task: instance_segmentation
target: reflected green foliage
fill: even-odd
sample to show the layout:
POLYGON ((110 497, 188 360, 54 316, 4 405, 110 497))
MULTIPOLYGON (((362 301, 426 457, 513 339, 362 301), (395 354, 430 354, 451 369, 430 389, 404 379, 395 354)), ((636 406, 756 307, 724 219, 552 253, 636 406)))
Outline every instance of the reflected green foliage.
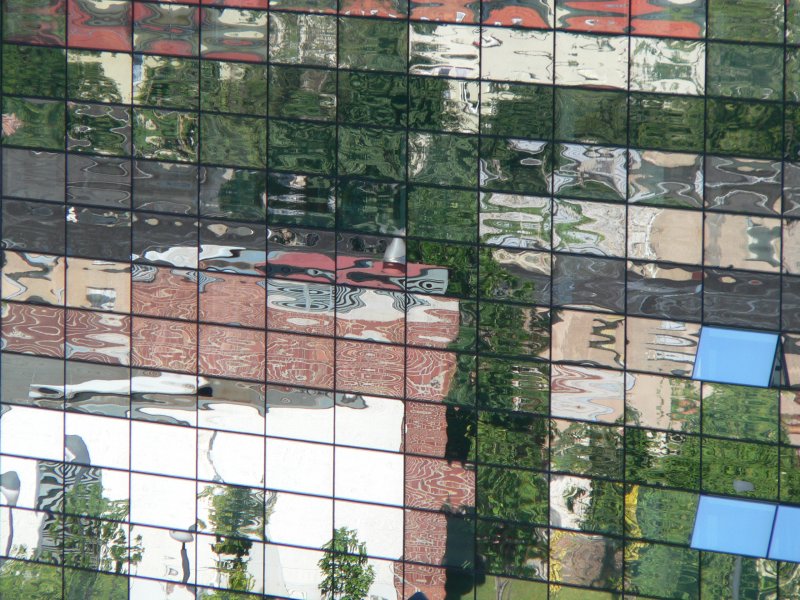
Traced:
MULTIPOLYGON (((478 520, 476 535, 478 556, 487 573, 532 579, 547 579, 547 529, 539 528, 512 523, 478 520)), ((499 591, 504 590, 500 586, 499 591)))
POLYGON ((552 470, 582 475, 607 477, 621 480, 623 462, 622 433, 619 427, 583 422, 561 422, 551 428, 551 466, 552 470))
MULTIPOLYGON (((61 598, 62 580, 65 600, 125 600, 128 596, 128 580, 124 575, 141 561, 144 551, 140 536, 130 540, 127 524, 121 521, 128 517, 128 501, 111 501, 103 496, 103 489, 100 480, 87 479, 69 484, 64 491, 64 507, 70 514, 51 514, 44 518, 41 536, 43 547, 31 549, 32 557, 38 560, 58 560, 63 546, 64 565, 85 570, 53 567, 19 560, 6 560, 0 567, 0 598, 25 600, 39 598, 61 598), (104 571, 117 575, 99 572, 104 571)), ((92 476, 90 467, 73 467, 78 480, 92 476)), ((28 558, 29 552, 25 546, 18 546, 15 558, 28 558)))
POLYGON ((9 600, 52 600, 56 598, 62 598, 62 569, 55 566, 15 560, 6 560, 0 567, 0 597, 9 600))
POLYGON ((408 235, 428 238, 441 239, 452 241, 474 242, 476 237, 477 213, 477 194, 472 191, 424 187, 416 185, 411 187, 408 197, 408 235), (442 223, 447 223, 447 227, 442 227, 442 223))
POLYGON ((579 525, 581 530, 619 535, 623 534, 623 484, 601 480, 591 480, 591 495, 586 512, 579 525))
POLYGON ((626 494, 625 522, 626 536, 682 544, 688 544, 691 536, 699 495, 693 493, 633 485, 629 485, 626 494))
POLYGON ((330 121, 336 117, 336 75, 334 71, 317 69, 291 67, 271 66, 269 73, 269 116, 325 120, 330 121))
POLYGON ((685 600, 697 598, 699 552, 686 548, 638 542, 628 542, 625 549, 626 569, 626 578, 625 587, 627 591, 648 595, 685 600))
POLYGON ((488 408, 547 414, 549 406, 549 365, 543 362, 481 357, 479 365, 479 385, 478 402, 480 408, 488 408))
POLYGON ((201 61, 200 72, 201 108, 205 110, 260 115, 266 114, 267 106, 267 66, 258 64, 232 63, 216 61, 201 61))
POLYGON ((282 170, 308 172, 324 174, 333 172, 335 161, 335 144, 336 134, 334 126, 319 124, 277 121, 273 120, 270 124, 269 131, 269 167, 282 170))
POLYGON ((777 426, 779 398, 778 391, 773 389, 717 384, 705 384, 703 390, 703 433, 708 434, 736 438, 766 441, 777 441, 778 433, 778 424, 777 426))
POLYGON ((784 129, 785 127, 784 152, 785 158, 792 160, 797 160, 800 156, 800 105, 792 105, 784 104, 785 114, 785 118, 784 129))
POLYGON ((65 95, 65 54, 62 49, 30 46, 21 46, 4 44, 2 48, 3 58, 3 75, 2 79, 3 87, 3 93, 12 94, 60 98, 65 95))
POLYGON ((479 331, 479 349, 489 353, 504 355, 516 355, 546 358, 549 351, 550 337, 550 321, 548 312, 532 307, 490 302, 481 303, 479 331))
POLYGON ((677 151, 703 151, 705 104, 702 98, 663 96, 648 94, 632 94, 630 101, 630 142, 633 147, 654 148, 677 151))
POLYGON ((378 234, 402 235, 406 222, 405 208, 406 204, 405 186, 401 184, 375 182, 349 178, 340 180, 337 213, 339 224, 342 229, 378 234))
POLYGON ((125 108, 99 105, 82 105, 69 103, 68 108, 68 127, 67 132, 69 149, 75 151, 81 151, 114 156, 125 156, 130 154, 130 128, 131 122, 129 110, 125 108))
MULTIPOLYGON (((550 592, 549 600, 621 600, 623 595, 612 592, 590 590, 573 588, 554 585, 550 587, 550 592)), ((634 598, 631 596, 625 596, 628 598, 634 598)))
POLYGON ((471 406, 475 406, 475 388, 476 356, 468 354, 458 354, 456 361, 456 369, 445 403, 471 406))
POLYGON ((227 164, 239 166, 258 168, 266 168, 267 123, 265 119, 250 117, 201 114, 201 134, 200 157, 201 161, 216 164, 227 164))
POLYGON ((800 503, 800 449, 786 446, 781 446, 780 451, 780 502, 800 503))
POLYGON ((536 582, 505 578, 506 577, 489 576, 483 584, 478 586, 476 590, 476 600, 548 600, 548 595, 547 584, 536 582))
POLYGON ((180 112, 143 109, 135 109, 134 114, 134 146, 136 156, 144 158, 173 160, 187 162, 197 161, 197 137, 198 119, 196 114, 180 112))
POLYGON ((800 564, 794 563, 778 563, 778 567, 779 589, 781 598, 791 598, 800 597, 800 564))
POLYGON ((391 127, 404 127, 406 123, 407 104, 406 77, 401 75, 375 74, 371 73, 340 71, 338 82, 338 116, 340 121, 347 123, 391 127))
POLYGON ((440 266, 448 269, 448 283, 447 294, 455 296, 472 297, 476 296, 477 270, 477 264, 476 248, 469 246, 461 246, 429 241, 409 240, 407 247, 407 254, 409 262, 440 266))
POLYGON ((487 134, 522 137, 536 139, 549 139, 552 134, 553 108, 553 87, 505 83, 486 83, 482 84, 481 103, 481 132, 487 134))
MULTIPOLYGON (((735 598, 738 589, 738 597, 743 599, 766 600, 771 600, 776 597, 778 572, 777 563, 773 561, 717 553, 701 552, 701 594, 702 598, 735 598)), ((792 596, 783 596, 787 598, 792 596)))
POLYGON ((339 172, 343 175, 354 175, 374 178, 378 179, 403 180, 405 176, 406 154, 406 137, 404 132, 382 129, 369 129, 340 126, 338 132, 338 164, 339 172))
POLYGON ((556 88, 556 127, 555 138, 561 141, 577 141, 587 143, 625 145, 627 137, 626 125, 627 113, 627 100, 625 92, 556 88))
POLYGON ((746 41, 768 42, 780 44, 783 40, 783 8, 782 3, 762 0, 708 0, 708 32, 710 38, 746 41))
POLYGON ((20 41, 31 41, 31 38, 45 43, 64 46, 66 38, 66 6, 63 0, 3 0, 3 34, 6 39, 20 41))
POLYGON ((410 133, 409 138, 409 179, 414 182, 449 186, 475 187, 477 180, 476 159, 478 155, 478 140, 473 136, 461 136, 449 134, 410 133))
POLYGON ((366 544, 358 539, 355 531, 344 527, 340 527, 334 531, 332 539, 321 547, 326 552, 318 564, 324 576, 319 586, 322 597, 328 600, 363 600, 367 597, 370 588, 375 579, 375 571, 373 566, 368 564, 366 544))
POLYGON ((277 500, 277 494, 273 492, 265 499, 262 491, 230 486, 208 486, 197 495, 199 499, 210 498, 209 528, 215 535, 216 542, 210 547, 216 556, 216 568, 225 578, 225 587, 232 590, 251 591, 254 585, 254 578, 248 571, 249 556, 254 542, 241 536, 249 535, 258 539, 263 538, 263 524, 268 521, 277 500))
POLYGON ((64 150, 65 108, 63 102, 43 100, 32 100, 20 98, 4 97, 3 102, 4 128, 3 143, 36 148, 54 150, 64 150), (7 120, 11 121, 11 131, 9 132, 7 120))
POLYGON ((706 438, 703 441, 703 469, 702 478, 704 491, 714 493, 743 496, 771 500, 777 499, 778 485, 778 447, 735 441, 706 438), (733 487, 733 480, 747 481, 753 485, 753 491, 736 492, 733 487))
POLYGON ((548 421, 543 417, 528 414, 480 411, 478 421, 478 461, 485 463, 546 470, 548 462, 548 421))
POLYGON ((548 194, 552 157, 552 145, 542 142, 534 142, 523 140, 495 138, 483 138, 481 142, 481 179, 485 189, 530 194, 548 194))
POLYGON ((409 127, 416 129, 477 133, 477 125, 478 87, 474 82, 458 81, 440 78, 426 77, 409 77, 409 127))
POLYGON ((479 466, 477 478, 478 516, 495 518, 533 524, 546 524, 548 520, 548 482, 546 474, 531 471, 485 466, 479 466))
POLYGON ((260 171, 236 170, 226 170, 226 174, 230 174, 221 185, 217 194, 213 199, 208 199, 201 196, 201 211, 206 216, 220 216, 233 219, 256 220, 264 220, 266 216, 266 174, 260 171))
POLYGON ((737 44, 712 44, 708 44, 708 94, 733 97, 769 100, 781 100, 783 96, 783 67, 784 53, 781 47, 765 47, 737 44))
POLYGON ((404 21, 365 19, 341 19, 339 27, 339 56, 340 66, 352 69, 405 72, 407 61, 408 29, 404 21))
POLYGON ((783 116, 782 105, 776 104, 758 103, 709 99, 707 103, 707 126, 706 149, 709 152, 750 155, 768 157, 779 157, 781 153, 781 127, 783 116))
POLYGON ((800 101, 800 49, 794 48, 787 48, 786 55, 786 78, 785 82, 786 90, 786 100, 795 102, 800 101))
POLYGON ((667 433, 637 428, 627 428, 625 435, 626 457, 626 479, 644 484, 674 486, 689 489, 697 489, 699 485, 700 439, 695 436, 676 433, 667 433))
POLYGON ((516 301, 530 303, 543 303, 544 298, 539 296, 544 286, 539 286, 534 278, 538 275, 544 280, 549 280, 549 275, 541 272, 542 265, 537 261, 542 255, 535 252, 525 252, 496 248, 481 248, 479 256, 480 264, 480 289, 481 297, 488 299, 516 301))
POLYGON ((199 85, 199 65, 197 60, 189 59, 158 57, 137 57, 137 61, 141 61, 137 68, 141 69, 141 81, 135 86, 134 103, 158 107, 190 109, 196 108, 199 85))

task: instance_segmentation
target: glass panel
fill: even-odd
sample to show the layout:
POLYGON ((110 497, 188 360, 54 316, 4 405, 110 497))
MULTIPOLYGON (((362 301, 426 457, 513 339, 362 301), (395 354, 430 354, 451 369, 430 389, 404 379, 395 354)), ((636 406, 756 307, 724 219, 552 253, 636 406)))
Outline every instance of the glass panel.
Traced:
POLYGON ((691 537, 699 496, 693 493, 634 485, 628 485, 626 493, 626 518, 625 523, 626 535, 629 537, 671 542, 684 545, 688 543, 691 537))
POLYGON ((553 235, 554 249, 569 252, 621 257, 625 255, 625 221, 626 209, 624 205, 562 200, 558 200, 554 202, 553 235))
POLYGON ((408 35, 408 28, 405 23, 387 20, 369 20, 349 18, 339 18, 339 32, 340 38, 338 59, 340 68, 363 70, 376 70, 390 72, 405 72, 407 63, 408 35))
POLYGON ((409 72, 415 75, 429 75, 445 77, 477 78, 479 73, 479 62, 480 32, 478 27, 450 25, 438 25, 430 23, 411 23, 409 49, 409 72))
POLYGON ((554 527, 621 535, 623 520, 623 484, 599 480, 595 480, 563 475, 553 475, 550 480, 550 524, 554 527))
POLYGON ((704 320, 708 323, 717 323, 727 326, 755 327, 778 330, 780 310, 780 283, 778 274, 757 273, 717 269, 706 269, 703 288, 704 296, 704 320))
POLYGON ((63 257, 47 255, 6 251, 4 255, 4 261, 2 276, 2 293, 3 299, 58 305, 63 305, 65 292, 65 266, 63 257))
MULTIPOLYGON (((762 559, 755 559, 725 554, 702 552, 701 557, 701 594, 705 597, 724 597, 738 594, 742 597, 754 597, 774 592, 777 588, 779 567, 778 563, 762 559)), ((781 583, 784 583, 783 578, 788 575, 787 579, 791 580, 790 569, 781 570, 781 583)))
POLYGON ((703 383, 703 434, 717 435, 736 438, 769 441, 777 441, 777 418, 779 399, 778 390, 703 383))
POLYGON ((627 373, 625 386, 626 390, 626 424, 677 431, 695 432, 699 431, 700 419, 700 400, 701 384, 690 380, 654 375, 627 373))
MULTIPOLYGON (((705 47, 704 43, 679 40, 643 38, 632 38, 631 59, 631 91, 700 95, 704 94, 705 64, 705 47)), ((664 13, 659 11, 654 14, 664 13)))
POLYGON ((624 398, 623 373, 614 371, 577 366, 553 364, 551 370, 551 394, 550 415, 556 417, 613 423, 622 422, 624 407, 624 398))
POLYGON ((559 32, 556 36, 556 85, 599 86, 611 88, 626 89, 628 77, 628 42, 624 37, 598 37, 578 34, 559 32))
POLYGON ((713 493, 737 495, 773 500, 777 498, 778 489, 779 451, 777 447, 761 444, 711 438, 707 437, 702 442, 703 469, 702 480, 704 490, 713 493))
POLYGON ((625 434, 626 458, 625 468, 627 481, 653 485, 660 485, 690 489, 699 488, 700 466, 700 438, 689 435, 674 433, 668 433, 636 428, 627 428, 625 434))
POLYGON ((619 427, 593 423, 574 422, 554 419, 551 423, 551 469, 582 475, 605 477, 617 479, 622 479, 623 430, 619 427))
MULTIPOLYGON (((622 573, 623 549, 621 540, 598 535, 568 532, 561 533, 550 542, 550 556, 551 566, 550 577, 552 581, 588 587, 620 589, 622 585, 622 573), (586 556, 604 557, 602 561, 598 560, 587 561, 580 558, 586 556)), ((575 590, 580 598, 596 598, 581 590, 575 590)), ((565 587, 557 598, 567 600, 565 587)))
POLYGON ((800 524, 800 508, 787 506, 778 506, 772 536, 769 546, 769 558, 774 559, 795 562, 800 562, 800 541, 792 532, 796 531, 800 524))
POLYGON ((698 584, 698 563, 699 553, 685 548, 637 542, 631 543, 626 544, 626 557, 632 546, 636 549, 635 558, 626 564, 626 590, 644 594, 658 594, 664 597, 678 598, 682 596, 687 598, 696 597, 698 584), (658 565, 654 570, 653 565, 658 565))
POLYGON ((577 362, 586 365, 615 367, 622 368, 625 358, 625 338, 624 334, 625 318, 621 316, 602 313, 592 313, 580 311, 559 310, 554 312, 552 323, 552 359, 577 362))
POLYGON ((643 263, 629 262, 627 277, 627 309, 629 313, 652 317, 659 317, 668 319, 697 321, 701 320, 702 296, 702 267, 689 268, 655 263, 643 263))
POLYGON ((723 157, 707 157, 705 167, 706 207, 711 208, 739 212, 775 214, 780 212, 782 163, 763 160, 723 157))
POLYGON ((553 79, 553 34, 549 32, 514 29, 484 28, 482 31, 481 78, 500 81, 550 84, 553 79))
POLYGON ((67 69, 68 81, 67 94, 70 98, 98 102, 111 102, 127 104, 132 102, 131 69, 133 68, 131 56, 122 53, 70 50, 68 54, 68 62, 67 69))
POLYGON ((576 256, 556 254, 554 258, 553 291, 552 304, 594 310, 624 311, 624 299, 625 263, 622 261, 590 256, 576 256))
POLYGON ((558 195, 589 198, 597 200, 603 199, 621 201, 625 199, 627 153, 625 149, 608 147, 560 144, 555 149, 555 168, 552 184, 553 192, 558 195))
POLYGON ((692 378, 700 380, 766 387, 770 383, 778 338, 776 334, 708 327, 702 329, 692 378))
POLYGON ((776 512, 776 505, 709 496, 700 496, 691 544, 691 548, 751 556, 766 556, 769 544, 776 512))

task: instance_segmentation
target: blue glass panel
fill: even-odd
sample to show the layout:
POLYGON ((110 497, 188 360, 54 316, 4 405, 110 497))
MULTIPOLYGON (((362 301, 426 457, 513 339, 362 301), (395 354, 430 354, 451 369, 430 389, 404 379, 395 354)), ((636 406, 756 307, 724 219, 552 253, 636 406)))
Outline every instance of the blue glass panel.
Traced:
POLYGON ((759 557, 766 557, 776 508, 775 504, 705 496, 701 496, 696 515, 691 547, 697 549, 759 557))
POLYGON ((779 506, 776 518, 772 540, 769 550, 769 558, 779 560, 795 562, 800 562, 800 536, 797 535, 800 530, 800 508, 796 507, 783 506, 779 506))
POLYGON ((703 327, 694 367, 693 379, 725 383, 767 387, 770 383, 778 338, 778 334, 709 327, 703 327))

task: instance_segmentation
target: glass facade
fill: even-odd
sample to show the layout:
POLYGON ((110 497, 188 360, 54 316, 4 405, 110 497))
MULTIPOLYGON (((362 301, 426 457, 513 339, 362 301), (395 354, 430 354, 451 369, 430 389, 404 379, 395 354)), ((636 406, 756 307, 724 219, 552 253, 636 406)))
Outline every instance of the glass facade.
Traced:
POLYGON ((794 536, 800 503, 800 2, 790 0, 2 0, 1 94, 2 98, 0 340, 0 597, 4 600, 243 600, 257 598, 404 600, 421 591, 429 600, 797 599, 800 591, 800 548, 794 536), (722 535, 738 518, 749 526, 722 535))

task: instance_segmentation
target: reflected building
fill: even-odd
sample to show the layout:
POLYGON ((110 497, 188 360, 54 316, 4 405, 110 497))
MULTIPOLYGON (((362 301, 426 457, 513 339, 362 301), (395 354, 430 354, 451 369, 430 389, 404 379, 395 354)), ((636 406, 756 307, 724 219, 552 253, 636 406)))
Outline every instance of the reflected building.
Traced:
POLYGON ((787 599, 800 597, 800 546, 786 533, 800 523, 800 15, 796 3, 773 0, 668 0, 592 2, 573 0, 314 0, 6 0, 2 3, 0 193, 0 598, 15 600, 245 600, 249 598, 415 600, 787 599))

